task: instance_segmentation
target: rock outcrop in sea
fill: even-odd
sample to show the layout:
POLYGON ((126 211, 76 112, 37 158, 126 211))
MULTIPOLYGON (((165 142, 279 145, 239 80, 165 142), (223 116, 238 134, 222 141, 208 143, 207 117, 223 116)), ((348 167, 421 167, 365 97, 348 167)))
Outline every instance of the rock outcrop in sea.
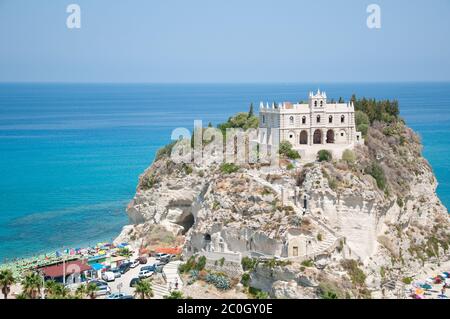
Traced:
POLYGON ((357 146, 353 152, 347 152, 343 158, 307 163, 282 159, 278 168, 256 164, 237 165, 229 164, 176 164, 170 158, 170 145, 160 152, 154 162, 140 177, 136 193, 127 210, 132 224, 125 227, 117 240, 130 242, 135 246, 182 244, 185 259, 193 255, 205 256, 211 269, 223 272, 240 282, 244 272, 249 278, 247 285, 266 292, 273 298, 350 298, 393 297, 406 279, 412 276, 426 264, 436 265, 449 259, 450 223, 448 212, 436 195, 437 182, 430 165, 422 155, 421 139, 400 120, 391 122, 374 121, 365 135, 365 145, 357 146))

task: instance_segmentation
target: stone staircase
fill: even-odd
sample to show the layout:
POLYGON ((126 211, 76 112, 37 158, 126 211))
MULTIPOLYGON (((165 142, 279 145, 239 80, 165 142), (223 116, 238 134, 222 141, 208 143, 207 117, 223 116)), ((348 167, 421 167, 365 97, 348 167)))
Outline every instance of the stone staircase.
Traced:
POLYGON ((309 251, 302 256, 300 257, 309 258, 313 258, 316 256, 329 252, 330 248, 335 245, 336 239, 338 238, 330 234, 328 234, 324 236, 323 240, 318 242, 318 244, 313 247, 311 247, 311 251, 309 251))
MULTIPOLYGON (((311 251, 309 251, 303 255, 299 256, 302 259, 314 258, 316 256, 321 254, 330 253, 337 243, 340 238, 335 231, 330 228, 324 223, 314 216, 309 214, 308 215, 311 219, 316 225, 316 227, 320 229, 320 233, 322 234, 323 238, 318 244, 311 247, 311 251)), ((262 185, 267 187, 271 189, 280 195, 282 191, 280 185, 274 185, 260 177, 256 171, 248 171, 247 173, 256 181, 262 185)), ((304 211, 289 199, 285 204, 293 207, 298 216, 302 216, 304 211)))
POLYGON ((166 264, 163 268, 163 275, 166 281, 166 284, 160 284, 154 283, 152 284, 154 295, 154 299, 163 299, 163 297, 170 294, 170 289, 175 291, 175 282, 178 281, 178 290, 181 290, 183 286, 183 283, 178 273, 178 268, 182 261, 173 261, 166 264))
POLYGON ((162 284, 152 283, 152 287, 154 295, 153 299, 163 299, 164 297, 165 296, 170 294, 170 293, 166 284, 162 284))

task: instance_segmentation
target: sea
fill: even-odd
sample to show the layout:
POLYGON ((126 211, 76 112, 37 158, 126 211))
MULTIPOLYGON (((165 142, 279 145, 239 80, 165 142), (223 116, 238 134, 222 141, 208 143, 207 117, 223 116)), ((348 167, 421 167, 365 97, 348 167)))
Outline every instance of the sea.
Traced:
POLYGON ((258 111, 260 101, 275 102, 307 100, 309 91, 324 90, 329 99, 342 97, 347 101, 353 93, 360 97, 399 100, 401 115, 421 137, 424 145, 424 154, 431 164, 439 182, 438 194, 445 206, 450 207, 450 83, 355 83, 241 84, 68 84, 2 83, 0 87, 0 262, 68 248, 84 247, 115 238, 127 223, 126 206, 134 195, 139 175, 152 163, 156 150, 170 142, 171 130, 182 127, 192 130, 194 120, 202 120, 205 126, 209 123, 218 124, 236 112, 248 111, 251 102, 258 111))

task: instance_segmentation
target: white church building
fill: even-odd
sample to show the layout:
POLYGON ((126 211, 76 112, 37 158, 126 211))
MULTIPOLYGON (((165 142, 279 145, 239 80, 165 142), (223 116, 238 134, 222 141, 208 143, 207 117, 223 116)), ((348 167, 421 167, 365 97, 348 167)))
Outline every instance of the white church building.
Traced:
POLYGON ((309 92, 308 104, 287 102, 275 104, 261 103, 259 113, 259 123, 258 138, 260 143, 270 145, 278 144, 283 141, 289 141, 302 157, 302 159, 313 160, 316 156, 318 151, 323 149, 328 150, 332 153, 334 158, 340 158, 344 150, 353 148, 356 144, 363 143, 361 132, 357 132, 355 123, 354 106, 352 102, 344 103, 328 103, 326 93, 318 90, 316 94, 309 92))

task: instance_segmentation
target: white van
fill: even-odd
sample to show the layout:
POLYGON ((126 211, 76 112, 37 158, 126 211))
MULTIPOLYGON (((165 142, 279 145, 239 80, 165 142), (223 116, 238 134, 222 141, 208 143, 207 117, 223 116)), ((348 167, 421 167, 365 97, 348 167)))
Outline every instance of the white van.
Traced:
POLYGON ((165 253, 158 253, 155 255, 156 259, 156 260, 160 260, 160 259, 165 257, 169 255, 165 253))
POLYGON ((107 271, 103 273, 101 277, 103 277, 101 278, 107 282, 110 282, 115 280, 115 275, 114 273, 110 271, 107 271))

